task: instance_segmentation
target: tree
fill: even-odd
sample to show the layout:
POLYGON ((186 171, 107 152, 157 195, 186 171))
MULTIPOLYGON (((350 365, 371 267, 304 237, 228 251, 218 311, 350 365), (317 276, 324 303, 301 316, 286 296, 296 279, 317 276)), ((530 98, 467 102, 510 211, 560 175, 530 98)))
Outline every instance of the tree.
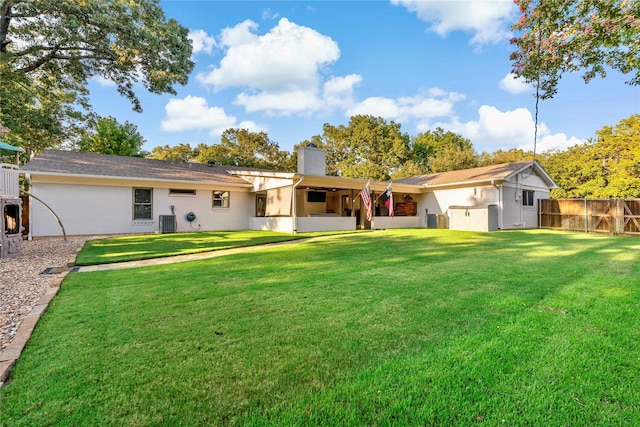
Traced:
POLYGON ((3 137, 7 136, 9 134, 9 130, 8 128, 4 126, 4 125, 0 120, 0 138, 3 137))
POLYGON ((209 145, 202 143, 193 148, 188 144, 181 144, 171 147, 167 145, 153 148, 149 157, 156 159, 178 161, 192 161, 198 163, 205 163, 212 162, 219 165, 224 165, 286 171, 294 171, 296 167, 295 158, 289 152, 281 150, 276 142, 271 141, 265 132, 251 132, 246 129, 228 129, 221 135, 221 144, 209 145))
POLYGON ((63 142, 69 138, 73 139, 77 135, 79 127, 78 123, 83 114, 76 111, 73 104, 76 98, 73 94, 53 89, 49 92, 41 82, 50 80, 45 76, 31 79, 31 78, 10 73, 0 57, 0 112, 0 119, 9 131, 5 137, 6 141, 12 145, 21 147, 26 151, 21 156, 21 160, 25 161, 46 148, 60 148, 63 142))
POLYGON ((586 83, 596 76, 605 77, 609 68, 631 75, 628 85, 640 85, 640 3, 636 0, 513 0, 520 8, 520 18, 511 28, 521 34, 510 41, 518 48, 511 55, 514 73, 530 82, 539 82, 539 86, 541 98, 551 98, 556 94, 558 82, 564 72, 574 72, 582 70, 584 79, 586 83))
POLYGON ((268 135, 264 132, 251 132, 246 129, 226 129, 221 136, 221 143, 208 151, 201 151, 201 161, 214 160, 217 164, 266 169, 273 169, 277 170, 287 166, 288 159, 291 155, 288 153, 280 150, 277 143, 269 139, 268 135))
POLYGON ((203 144, 199 144, 197 148, 192 148, 190 144, 184 144, 182 143, 175 146, 171 146, 167 145, 154 147, 151 152, 147 157, 153 159, 173 161, 192 161, 199 162, 197 158, 198 156, 200 147, 207 147, 203 144))
POLYGON ((505 163, 518 162, 533 159, 533 152, 521 150, 523 149, 512 148, 508 150, 497 150, 492 153, 483 152, 479 155, 478 166, 486 166, 505 163))
MULTIPOLYGON (((194 64, 190 59, 192 50, 187 30, 172 19, 167 20, 156 0, 88 0, 78 1, 56 0, 0 0, 0 100, 0 119, 11 131, 12 137, 20 143, 44 139, 44 146, 62 144, 69 133, 74 134, 85 118, 83 113, 90 110, 86 86, 90 78, 97 76, 114 81, 118 92, 130 100, 135 111, 142 111, 141 105, 134 91, 134 84, 139 83, 152 93, 175 93, 173 85, 186 83, 194 64)), ((37 152, 44 147, 34 146, 30 151, 37 152)))
POLYGON ((327 150, 327 172, 332 175, 355 178, 369 178, 379 180, 386 180, 408 160, 409 148, 409 136, 400 131, 400 125, 393 122, 387 123, 383 118, 366 115, 352 116, 347 126, 341 125, 337 127, 329 124, 323 125, 323 134, 314 136, 310 141, 305 141, 301 144, 315 143, 318 147, 327 150))
POLYGON ((123 124, 118 123, 116 119, 112 117, 106 118, 99 118, 93 127, 94 131, 85 131, 77 144, 79 151, 94 153, 128 156, 143 157, 146 153, 141 150, 145 140, 138 131, 135 125, 127 121, 123 124))
POLYGON ((551 153, 542 156, 541 163, 561 188, 552 191, 552 197, 623 198, 640 198, 640 115, 633 115, 622 120, 615 126, 606 126, 596 132, 596 137, 582 144, 575 145, 564 151, 551 153))
POLYGON ((452 146, 447 146, 437 153, 430 161, 430 167, 431 173, 435 173, 466 169, 474 168, 478 166, 478 161, 474 149, 468 149, 452 146))
POLYGON ((439 127, 434 130, 421 133, 412 139, 411 152, 411 160, 416 164, 421 166, 428 173, 435 173, 477 167, 477 156, 470 140, 450 131, 445 132, 442 128, 439 127))

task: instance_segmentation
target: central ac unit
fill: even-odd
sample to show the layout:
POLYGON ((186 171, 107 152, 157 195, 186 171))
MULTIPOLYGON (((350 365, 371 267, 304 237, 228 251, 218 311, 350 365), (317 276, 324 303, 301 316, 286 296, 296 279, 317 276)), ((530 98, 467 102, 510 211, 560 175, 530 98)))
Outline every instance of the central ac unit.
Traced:
POLYGON ((159 227, 161 233, 175 233, 177 228, 176 217, 175 215, 159 215, 159 227))

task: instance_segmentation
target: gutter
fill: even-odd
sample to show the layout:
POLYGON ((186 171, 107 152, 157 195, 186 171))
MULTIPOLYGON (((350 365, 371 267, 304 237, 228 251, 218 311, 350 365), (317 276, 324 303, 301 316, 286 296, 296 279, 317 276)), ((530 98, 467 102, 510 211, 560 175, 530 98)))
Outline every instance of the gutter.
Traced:
POLYGON ((430 184, 426 183, 422 185, 422 188, 427 189, 434 189, 452 187, 462 186, 464 187, 468 186, 472 184, 476 186, 479 186, 483 184, 488 183, 495 186, 494 181, 499 180, 503 180, 503 178, 495 178, 488 180, 477 180, 463 181, 451 183, 441 184, 430 184))
MULTIPOLYGON (((244 184, 238 183, 229 183, 218 181, 214 179, 208 180, 195 180, 159 178, 150 178, 130 176, 97 175, 79 174, 72 174, 56 172, 44 172, 20 169, 19 172, 23 174, 35 175, 35 181, 42 183, 61 183, 57 180, 46 179, 47 177, 62 178, 79 178, 100 181, 114 181, 118 182, 125 181, 136 181, 148 183, 155 183, 169 184, 174 183, 178 184, 193 185, 197 184, 204 185, 217 185, 238 188, 252 188, 252 184, 248 183, 244 184)), ((124 186, 130 186, 128 183, 124 186)))
POLYGON ((297 199, 296 194, 296 188, 302 183, 304 179, 304 175, 301 175, 299 179, 296 183, 292 185, 292 220, 293 218, 292 225, 292 233, 295 234, 297 233, 297 222, 296 207, 297 209, 296 202, 297 199))

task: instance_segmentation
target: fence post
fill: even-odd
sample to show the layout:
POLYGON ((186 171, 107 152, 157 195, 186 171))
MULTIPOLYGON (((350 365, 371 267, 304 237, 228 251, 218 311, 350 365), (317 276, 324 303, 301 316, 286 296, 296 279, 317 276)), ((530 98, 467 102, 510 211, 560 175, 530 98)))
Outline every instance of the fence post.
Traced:
POLYGON ((587 200, 585 197, 584 202, 584 213, 585 229, 585 233, 588 233, 588 211, 587 204, 587 200))
POLYGON ((625 202, 624 199, 615 199, 615 212, 613 220, 614 226, 614 235, 623 234, 624 230, 624 206, 625 202))
POLYGON ((539 229, 542 228, 542 207, 543 199, 538 199, 538 227, 539 229))

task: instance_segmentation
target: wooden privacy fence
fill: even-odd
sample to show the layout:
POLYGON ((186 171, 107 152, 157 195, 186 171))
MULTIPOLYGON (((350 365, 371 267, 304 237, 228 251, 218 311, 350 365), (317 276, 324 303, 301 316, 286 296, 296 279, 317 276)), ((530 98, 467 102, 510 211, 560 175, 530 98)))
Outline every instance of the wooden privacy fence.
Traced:
POLYGON ((640 199, 540 199, 538 206, 539 228, 556 229, 575 231, 594 232, 616 234, 640 235, 640 199))

